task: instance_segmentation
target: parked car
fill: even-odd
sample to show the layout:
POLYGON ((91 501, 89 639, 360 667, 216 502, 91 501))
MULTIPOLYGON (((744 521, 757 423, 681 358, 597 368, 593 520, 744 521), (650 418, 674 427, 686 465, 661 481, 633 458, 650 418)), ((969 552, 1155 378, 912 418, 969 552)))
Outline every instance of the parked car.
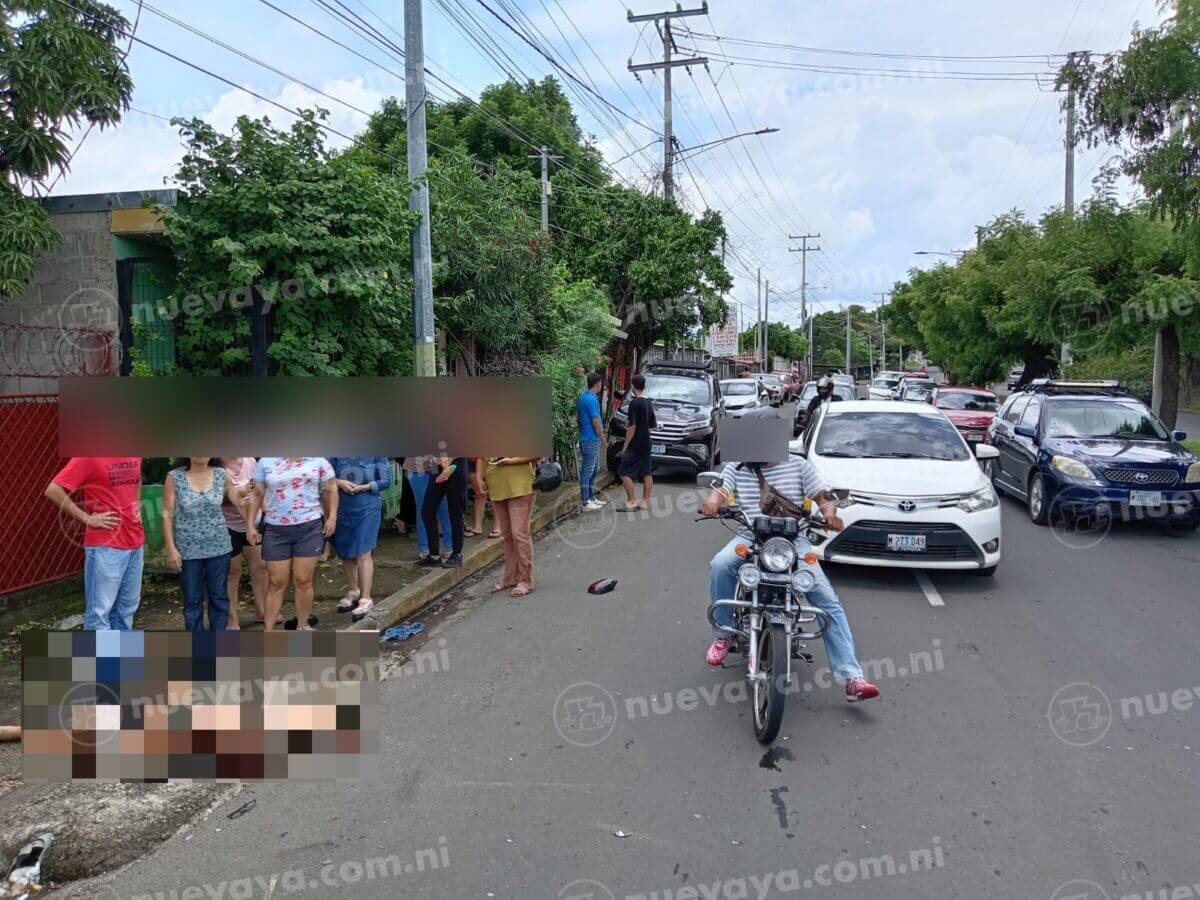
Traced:
POLYGON ((783 389, 783 402, 791 402, 797 395, 801 386, 798 373, 787 371, 779 370, 770 374, 779 378, 783 389))
POLYGON ((834 490, 845 529, 813 544, 816 554, 825 560, 869 566, 969 570, 992 576, 1001 558, 1001 511, 996 493, 979 463, 996 458, 996 449, 984 443, 971 449, 951 422, 938 410, 925 404, 898 404, 886 401, 861 401, 853 403, 823 405, 805 436, 792 444, 792 452, 806 456, 834 490))
POLYGON ((944 413, 970 444, 986 440, 988 427, 995 416, 999 406, 998 397, 991 391, 981 387, 936 387, 933 393, 932 405, 944 413))
POLYGON ((1114 382, 1058 382, 1040 378, 1005 401, 988 429, 989 442, 1000 452, 989 468, 996 489, 1025 501, 1031 519, 1039 525, 1067 517, 1153 519, 1188 531, 1200 527, 1200 458, 1179 443, 1187 438, 1185 432, 1169 432, 1149 408, 1114 382))
POLYGON ((725 414, 731 417, 739 417, 750 410, 770 405, 769 395, 766 389, 757 379, 746 378, 724 380, 720 381, 720 389, 724 403, 725 414))
POLYGON ((769 395, 771 405, 778 406, 783 403, 784 391, 783 382, 779 376, 772 374, 762 373, 755 376, 767 391, 769 395))
POLYGON ((927 403, 935 386, 933 381, 924 376, 906 375, 901 381, 897 388, 895 399, 902 401, 917 401, 927 403))
MULTIPOLYGON (((698 472, 713 468, 719 457, 717 422, 723 414, 721 406, 721 391, 711 362, 690 362, 673 360, 652 362, 641 371, 646 379, 645 396, 651 400, 659 426, 651 431, 651 454, 656 468, 691 468, 698 472)), ((627 402, 612 416, 607 461, 609 469, 615 470, 628 423, 626 412, 627 402)))
POLYGON ((839 372, 834 373, 829 376, 834 382, 835 386, 835 391, 846 400, 853 400, 857 399, 857 389, 856 384, 852 376, 839 372))
MULTIPOLYGON (((805 383, 797 399, 793 431, 793 435, 799 435, 806 427, 808 423, 808 415, 807 408, 810 402, 817 392, 817 381, 813 380, 805 383)), ((839 401, 854 400, 853 394, 846 395, 844 384, 840 385, 835 381, 834 388, 834 397, 839 401)))
POLYGON ((884 372, 879 374, 870 384, 868 390, 868 400, 889 400, 893 399, 894 392, 900 381, 899 373, 884 372))
POLYGON ((1016 389, 1024 372, 1024 365, 1018 365, 1010 370, 1006 384, 1007 390, 1011 392, 1016 389))

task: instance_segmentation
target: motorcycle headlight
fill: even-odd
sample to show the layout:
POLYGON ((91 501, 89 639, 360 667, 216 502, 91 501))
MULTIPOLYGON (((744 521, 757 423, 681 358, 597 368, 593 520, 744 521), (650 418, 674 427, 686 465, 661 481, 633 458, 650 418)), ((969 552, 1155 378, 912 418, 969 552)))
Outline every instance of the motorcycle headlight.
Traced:
POLYGON ((1185 482, 1192 483, 1200 482, 1200 461, 1190 464, 1185 476, 1185 482))
POLYGON ((793 589, 798 592, 806 594, 814 589, 816 582, 815 577, 809 570, 801 569, 796 572, 792 577, 791 582, 793 589))
POLYGON ((749 589, 753 589, 757 587, 761 581, 762 573, 758 567, 752 564, 743 564, 738 571, 738 580, 742 587, 749 589))
POLYGON ((969 513, 988 509, 998 505, 998 499, 994 490, 990 485, 986 485, 980 490, 962 497, 957 504, 959 509, 969 513))
POLYGON ((796 556, 794 546, 790 540, 778 537, 769 539, 763 546, 760 552, 760 559, 765 569, 774 572, 784 572, 790 569, 795 562, 796 556))
POLYGON ((1052 457, 1051 464, 1055 470, 1073 479, 1090 483, 1098 483, 1098 480, 1090 468, 1080 461, 1065 457, 1056 455, 1052 457))

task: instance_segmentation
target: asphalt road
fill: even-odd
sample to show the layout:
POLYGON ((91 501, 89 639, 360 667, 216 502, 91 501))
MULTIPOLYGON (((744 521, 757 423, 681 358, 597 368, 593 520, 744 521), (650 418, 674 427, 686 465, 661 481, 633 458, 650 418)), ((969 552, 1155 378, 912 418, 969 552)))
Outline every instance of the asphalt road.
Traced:
POLYGON ((821 647, 788 708, 781 739, 769 753, 754 740, 739 672, 705 666, 707 561, 725 538, 719 523, 692 524, 695 489, 678 482, 661 487, 653 515, 602 514, 585 533, 574 523, 538 544, 537 591, 525 599, 484 598, 485 580, 429 636, 424 648, 441 654, 437 671, 393 677, 382 685, 382 774, 355 784, 255 785, 109 882, 76 886, 67 895, 113 897, 593 898, 810 897, 901 898, 1114 898, 1193 883, 1200 897, 1200 665, 1200 608, 1196 605, 1200 537, 1123 526, 1106 535, 1054 533, 1031 524, 1015 501, 1005 500, 1005 557, 994 579, 934 573, 925 591, 911 572, 830 567, 854 628, 861 658, 879 675, 880 701, 849 707, 828 680, 821 647), (620 579, 615 593, 589 596, 584 586, 603 575, 620 579), (379 875, 378 860, 391 854, 397 875, 379 875), (244 816, 226 818, 250 798, 258 801, 244 816))

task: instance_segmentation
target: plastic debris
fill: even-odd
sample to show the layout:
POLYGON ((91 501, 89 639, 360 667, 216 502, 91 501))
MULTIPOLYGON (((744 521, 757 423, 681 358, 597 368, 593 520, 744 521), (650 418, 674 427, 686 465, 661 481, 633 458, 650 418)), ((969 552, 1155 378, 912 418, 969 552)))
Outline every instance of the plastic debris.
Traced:
POLYGON ((613 835, 618 838, 627 838, 631 836, 631 834, 619 829, 615 831, 614 830, 613 835))
POLYGON ((238 808, 227 815, 227 819, 232 820, 239 818, 244 815, 256 806, 257 802, 257 799, 251 799, 238 808))
POLYGON ((587 589, 588 593, 597 595, 608 593, 614 590, 617 583, 616 579, 605 578, 596 581, 590 584, 587 589))
POLYGON ((403 641, 407 640, 411 637, 424 632, 426 627, 423 623, 415 622, 417 623, 402 624, 394 625, 388 628, 381 634, 380 639, 381 643, 393 641, 403 641))
POLYGON ((5 896, 25 898, 32 893, 43 889, 42 878, 42 869, 46 854, 54 841, 54 835, 48 832, 39 835, 22 847, 15 857, 7 873, 4 884, 5 896))

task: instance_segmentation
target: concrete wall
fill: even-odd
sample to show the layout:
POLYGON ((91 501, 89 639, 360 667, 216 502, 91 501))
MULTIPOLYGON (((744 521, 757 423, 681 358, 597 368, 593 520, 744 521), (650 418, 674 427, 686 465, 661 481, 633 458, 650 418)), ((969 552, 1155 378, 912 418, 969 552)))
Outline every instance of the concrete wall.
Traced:
POLYGON ((110 355, 114 366, 119 358, 119 317, 114 244, 110 211, 57 213, 50 218, 62 237, 60 244, 42 257, 23 295, 0 302, 0 395, 57 392, 57 374, 99 374, 105 371, 110 355), (112 334, 111 344, 95 334, 112 334))

